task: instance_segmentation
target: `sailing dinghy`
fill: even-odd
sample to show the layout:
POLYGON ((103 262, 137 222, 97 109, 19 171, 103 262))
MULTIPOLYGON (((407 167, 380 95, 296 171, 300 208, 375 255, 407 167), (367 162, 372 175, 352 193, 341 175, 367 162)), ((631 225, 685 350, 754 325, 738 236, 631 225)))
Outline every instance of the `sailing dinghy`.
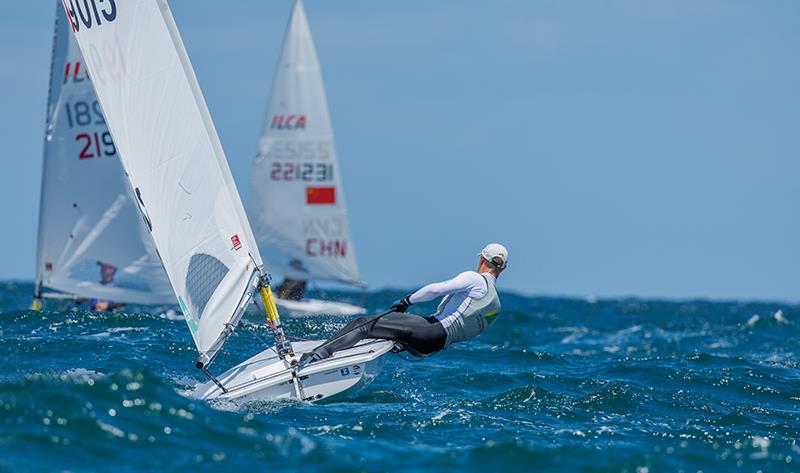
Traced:
MULTIPOLYGON (((300 283, 306 281, 322 281, 335 282, 363 288, 351 235, 340 171, 335 150, 332 128, 319 63, 302 1, 295 0, 287 29, 252 172, 248 212, 266 261, 271 270, 300 283)), ((294 315, 353 315, 367 312, 364 308, 352 304, 314 299, 285 300, 278 290, 278 304, 294 315)))
POLYGON ((43 298, 108 300, 117 303, 158 304, 175 304, 175 298, 147 230, 138 211, 117 155, 117 151, 88 76, 83 58, 72 34, 61 0, 57 0, 56 16, 45 136, 37 252, 34 309, 40 309, 43 298))
POLYGON ((84 53, 95 90, 141 212, 157 248, 199 354, 196 364, 210 379, 196 388, 195 396, 205 399, 219 398, 257 400, 289 397, 300 400, 320 400, 369 382, 382 367, 382 356, 394 346, 388 341, 367 341, 330 359, 299 369, 292 365, 297 356, 322 342, 291 343, 284 333, 267 274, 218 137, 187 54, 166 0, 64 0, 80 49, 84 53), (243 312, 258 294, 277 344, 234 368, 217 379, 207 369, 240 322, 243 312))

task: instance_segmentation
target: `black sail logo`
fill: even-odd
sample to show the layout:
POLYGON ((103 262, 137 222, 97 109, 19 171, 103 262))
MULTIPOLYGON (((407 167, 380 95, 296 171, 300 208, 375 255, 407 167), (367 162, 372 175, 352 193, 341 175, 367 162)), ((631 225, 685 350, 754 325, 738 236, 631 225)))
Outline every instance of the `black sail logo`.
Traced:
POLYGON ((146 210, 145 207, 139 187, 135 188, 135 192, 137 204, 144 221, 148 228, 151 233, 153 229, 152 223, 146 210))

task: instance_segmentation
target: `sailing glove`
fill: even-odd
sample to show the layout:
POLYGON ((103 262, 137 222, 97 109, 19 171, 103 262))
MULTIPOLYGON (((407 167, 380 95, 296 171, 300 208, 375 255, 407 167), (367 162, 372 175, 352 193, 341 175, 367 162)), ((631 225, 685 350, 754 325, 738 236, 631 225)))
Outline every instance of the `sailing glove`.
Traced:
POLYGON ((390 309, 393 311, 398 312, 404 313, 412 303, 410 301, 410 294, 403 298, 393 303, 390 309))

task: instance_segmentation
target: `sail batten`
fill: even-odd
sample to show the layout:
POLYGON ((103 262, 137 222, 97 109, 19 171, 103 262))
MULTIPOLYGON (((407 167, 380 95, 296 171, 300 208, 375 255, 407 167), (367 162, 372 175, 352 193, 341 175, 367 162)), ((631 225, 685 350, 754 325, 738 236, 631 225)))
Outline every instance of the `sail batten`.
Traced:
POLYGON ((334 138, 318 59, 302 2, 295 0, 293 7, 274 80, 270 99, 252 170, 248 212, 267 264, 271 270, 294 279, 339 282, 362 286, 350 229, 344 192, 334 144, 334 138))
POLYGON ((117 302, 147 304, 174 304, 175 298, 150 236, 144 227, 103 115, 87 73, 83 57, 75 40, 61 0, 57 0, 45 134, 36 267, 37 293, 46 288, 71 294, 76 298, 110 299, 117 302))
MULTIPOLYGON (((104 0, 104 21, 85 22, 83 16, 72 14, 78 42, 83 51, 105 51, 109 53, 91 55, 87 61, 97 94, 120 152, 121 159, 135 193, 142 218, 146 221, 204 365, 216 354, 239 319, 257 287, 262 264, 261 258, 215 129, 187 54, 166 0, 104 0)), ((66 1, 68 9, 80 9, 81 2, 66 1)))

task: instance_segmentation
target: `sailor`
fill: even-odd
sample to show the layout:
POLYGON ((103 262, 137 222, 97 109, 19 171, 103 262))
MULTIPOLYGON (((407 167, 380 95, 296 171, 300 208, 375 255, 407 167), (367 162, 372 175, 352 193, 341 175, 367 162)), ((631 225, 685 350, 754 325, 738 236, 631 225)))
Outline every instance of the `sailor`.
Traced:
MULTIPOLYGON (((114 277, 118 268, 115 266, 103 261, 98 261, 97 263, 100 267, 100 285, 114 287, 114 277)), ((91 299, 90 304, 90 310, 95 311, 112 311, 124 307, 126 304, 121 304, 102 299, 91 299)))
POLYGON ((496 280, 506 267, 508 260, 508 251, 502 244, 490 243, 479 254, 479 263, 476 271, 466 271, 449 280, 428 285, 394 303, 388 312, 377 316, 366 316, 355 319, 313 351, 303 354, 299 361, 300 366, 328 358, 338 351, 353 347, 362 340, 370 338, 396 341, 396 350, 405 350, 416 356, 428 356, 455 344, 477 337, 495 320, 500 310, 500 301, 495 286, 496 280), (439 297, 443 297, 435 313, 427 317, 405 314, 406 310, 413 304, 431 301, 439 297))
MULTIPOLYGON (((307 281, 305 280, 286 277, 282 283, 278 286, 276 290, 278 298, 286 300, 299 301, 303 299, 305 293, 307 281)), ((300 260, 296 259, 292 259, 288 265, 293 269, 303 272, 307 272, 300 260)))
POLYGON ((287 277, 278 287, 276 291, 278 295, 278 298, 285 300, 299 301, 303 299, 305 293, 306 281, 289 278, 287 277))

